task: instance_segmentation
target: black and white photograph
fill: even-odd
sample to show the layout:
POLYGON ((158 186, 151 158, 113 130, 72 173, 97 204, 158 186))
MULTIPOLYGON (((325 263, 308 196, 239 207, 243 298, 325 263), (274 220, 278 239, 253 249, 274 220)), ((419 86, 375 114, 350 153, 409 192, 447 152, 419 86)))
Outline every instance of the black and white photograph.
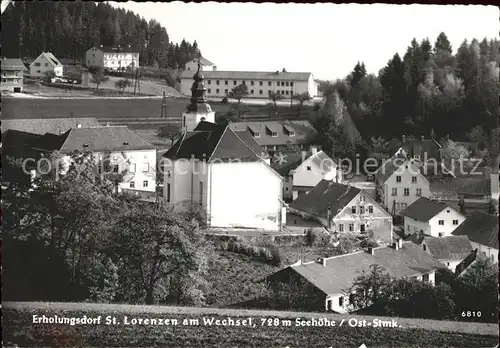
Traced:
POLYGON ((268 3, 1 0, 1 229, 2 347, 329 348, 499 348, 499 286, 500 104, 500 9, 493 5, 357 3, 268 3))

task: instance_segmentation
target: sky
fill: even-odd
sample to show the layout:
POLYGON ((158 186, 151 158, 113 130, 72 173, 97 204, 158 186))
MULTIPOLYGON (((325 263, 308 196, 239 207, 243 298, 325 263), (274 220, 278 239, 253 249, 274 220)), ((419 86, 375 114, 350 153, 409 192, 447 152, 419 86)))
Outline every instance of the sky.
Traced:
POLYGON ((439 33, 445 32, 455 52, 464 39, 498 38, 500 29, 498 8, 493 6, 471 5, 401 5, 379 4, 370 5, 350 4, 332 4, 218 3, 214 2, 196 3, 174 2, 166 3, 144 2, 109 3, 132 11, 148 20, 154 19, 167 29, 171 42, 179 42, 183 39, 192 42, 196 40, 204 57, 216 64, 218 70, 269 71, 283 70, 301 72, 312 72, 316 79, 333 80, 348 75, 358 61, 364 61, 368 73, 377 74, 396 52, 403 56, 412 39, 422 40, 427 37, 433 45, 439 33))

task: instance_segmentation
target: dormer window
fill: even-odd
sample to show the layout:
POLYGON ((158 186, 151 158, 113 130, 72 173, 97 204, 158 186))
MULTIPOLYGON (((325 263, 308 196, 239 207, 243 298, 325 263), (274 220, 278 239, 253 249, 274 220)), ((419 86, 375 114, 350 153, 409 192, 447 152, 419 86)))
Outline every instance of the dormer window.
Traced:
POLYGON ((128 146, 129 144, 129 142, 124 142, 123 144, 124 146, 128 146))
POLYGON ((88 148, 89 146, 89 144, 83 144, 84 149, 85 148, 88 148))
POLYGON ((295 132, 291 132, 290 131, 289 136, 295 136, 295 132))
POLYGON ((260 133, 254 133, 254 137, 257 138, 259 138, 260 137, 260 133))
POLYGON ((271 132, 271 136, 274 137, 278 137, 278 133, 276 132, 271 132))

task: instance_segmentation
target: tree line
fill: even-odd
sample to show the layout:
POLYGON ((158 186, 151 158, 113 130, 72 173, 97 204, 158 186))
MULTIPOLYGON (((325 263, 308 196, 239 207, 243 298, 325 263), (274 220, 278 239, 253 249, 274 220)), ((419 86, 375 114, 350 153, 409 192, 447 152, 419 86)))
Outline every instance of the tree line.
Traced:
POLYGON ((160 209, 153 204, 142 202, 135 197, 117 192, 117 183, 121 182, 127 173, 115 173, 107 167, 111 166, 110 161, 105 159, 105 170, 99 171, 92 153, 76 153, 72 155, 72 164, 63 176, 55 164, 61 163, 59 154, 54 153, 41 165, 40 172, 47 173, 31 181, 30 177, 23 172, 21 160, 6 156, 4 172, 14 178, 2 196, 3 213, 2 217, 3 241, 10 246, 3 254, 4 298, 15 300, 116 302, 137 303, 168 303, 200 306, 204 304, 209 293, 207 279, 209 247, 200 231, 200 224, 203 220, 202 213, 194 207, 175 211, 160 209))
POLYGON ((2 15, 2 32, 1 37, 2 55, 7 57, 36 58, 42 51, 50 51, 57 57, 71 59, 75 61, 82 61, 86 50, 94 46, 104 46, 129 48, 140 53, 140 65, 145 66, 154 66, 162 68, 182 68, 185 63, 201 54, 196 41, 192 43, 182 40, 180 44, 171 42, 166 29, 154 20, 147 21, 131 11, 113 7, 105 3, 100 3, 80 1, 71 2, 37 1, 27 2, 21 1, 12 3, 2 15))
POLYGON ((413 38, 403 57, 396 53, 377 74, 368 74, 363 62, 358 62, 351 73, 346 78, 333 81, 322 81, 319 86, 325 98, 318 110, 316 125, 320 132, 318 142, 332 155, 345 155, 352 156, 359 147, 370 147, 370 138, 379 136, 387 140, 394 138, 400 139, 403 134, 417 138, 423 137, 440 139, 448 137, 456 141, 477 141, 483 143, 484 147, 493 148, 495 144, 491 140, 494 133, 498 134, 499 94, 500 89, 499 76, 500 45, 498 40, 464 40, 458 49, 454 52, 446 35, 441 32, 433 46, 427 38, 419 42, 413 38))

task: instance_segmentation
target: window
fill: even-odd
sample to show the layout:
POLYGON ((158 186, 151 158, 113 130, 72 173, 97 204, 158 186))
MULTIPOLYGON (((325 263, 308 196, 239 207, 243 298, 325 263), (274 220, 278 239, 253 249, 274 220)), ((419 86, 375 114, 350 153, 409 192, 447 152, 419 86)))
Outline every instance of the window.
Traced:
POLYGON ((453 220, 453 225, 458 225, 458 220, 453 220))
POLYGON ((373 212, 373 206, 369 205, 371 206, 368 206, 368 211, 371 215, 373 212))
POLYGON ((412 183, 417 183, 417 176, 412 176, 412 183))
POLYGON ((249 92, 253 95, 254 94, 254 90, 253 89, 249 92))
POLYGON ((228 81, 227 80, 223 81, 226 82, 223 84, 228 85, 228 81))
POLYGON ((351 208, 351 212, 352 214, 356 214, 356 206, 352 206, 351 208))
POLYGON ((220 90, 218 89, 216 89, 216 94, 219 94, 220 90))
POLYGON ((211 85, 211 80, 207 80, 207 84, 210 85, 211 85))
POLYGON ((429 282, 429 274, 425 274, 422 276, 422 280, 425 282, 429 282))
POLYGON ((342 296, 340 297, 339 298, 339 306, 342 307, 343 307, 344 303, 344 297, 342 296))
POLYGON ((225 94, 229 93, 228 92, 228 89, 225 89, 225 94))
POLYGON ((289 82, 286 82, 286 86, 289 86, 289 82))
POLYGON ((365 232, 365 224, 361 224, 360 227, 360 232, 363 233, 365 232))
POLYGON ((260 133, 254 133, 254 137, 256 138, 260 137, 260 133))
POLYGON ((397 188, 392 188, 392 196, 397 196, 397 188))
POLYGON ((343 224, 339 224, 338 226, 339 230, 339 232, 343 232, 344 230, 344 225, 343 224))
POLYGON ((401 181, 401 176, 396 176, 396 182, 400 183, 401 181))
POLYGON ((48 67, 48 63, 45 63, 45 67, 48 67))
POLYGON ((408 205, 407 203, 401 203, 401 209, 406 209, 408 205))
POLYGON ((422 189, 418 188, 416 190, 416 196, 421 196, 422 194, 422 189))
POLYGON ((114 173, 118 173, 119 171, 119 165, 114 165, 113 167, 113 171, 114 173))
POLYGON ((135 173, 136 171, 136 164, 134 163, 133 162, 130 166, 129 172, 131 173, 135 173))
POLYGON ((135 183, 136 182, 132 181, 130 183, 130 188, 135 188, 135 183))
POLYGON ((37 61, 34 65, 34 66, 39 67, 42 65, 38 62, 37 61))
POLYGON ((424 243, 423 245, 423 250, 426 251, 427 251, 427 247, 424 243))
POLYGON ((277 132, 273 132, 271 133, 272 137, 277 137, 278 135, 278 133, 277 132))
POLYGON ((420 155, 414 155, 414 159, 416 160, 420 160, 420 155))
POLYGON ((280 86, 280 82, 278 80, 276 83, 276 86, 280 86))
POLYGON ((237 81, 233 81, 233 85, 237 86, 235 85, 237 85, 237 81))
POLYGON ((349 224, 349 231, 352 232, 354 231, 354 224, 349 224))
POLYGON ((283 96, 285 91, 283 89, 282 91, 281 89, 281 93, 283 96))
POLYGON ((287 91, 286 89, 285 94, 288 95, 289 93, 288 89, 287 91))
POLYGON ((447 213, 450 213, 450 210, 448 208, 447 213))
POLYGON ((261 90, 259 90, 259 94, 262 95, 263 93, 263 91, 261 90))
POLYGON ((211 89, 208 89, 207 92, 210 93, 211 93, 211 89))
POLYGON ((35 72, 40 73, 41 73, 41 70, 38 70, 35 72))
POLYGON ((148 187, 148 182, 149 181, 145 180, 143 182, 143 187, 148 187))
POLYGON ((450 262, 447 262, 447 266, 450 266, 450 262))
POLYGON ((219 85, 220 83, 220 81, 218 80, 216 80, 216 85, 219 85))
POLYGON ((183 127, 186 127, 186 118, 184 115, 183 120, 183 127))
POLYGON ((362 194, 360 197, 360 201, 363 202, 365 201, 365 198, 362 194))
POLYGON ((246 85, 246 81, 242 81, 242 84, 245 85, 246 85))
POLYGON ((289 176, 286 176, 285 178, 285 182, 287 182, 288 184, 289 180, 289 176))
POLYGON ((365 213, 365 211, 364 206, 360 206, 359 209, 360 207, 360 212, 358 213, 363 214, 365 213))
POLYGON ((250 85, 251 84, 252 87, 254 85, 254 81, 251 81, 250 85))
POLYGON ((439 220, 438 224, 440 225, 444 225, 444 220, 439 220))
POLYGON ((285 82, 281 82, 281 85, 282 87, 285 86, 285 82))
POLYGON ((404 188, 404 196, 409 196, 410 191, 409 188, 404 188))
POLYGON ((272 84, 272 82, 270 80, 268 83, 268 86, 271 86, 272 84))
POLYGON ((307 166, 307 171, 311 171, 311 166, 307 166))
POLYGON ((170 202, 170 183, 167 183, 167 192, 166 201, 169 202, 170 202))
POLYGON ((263 82, 261 81, 259 81, 259 86, 263 86, 263 82))
POLYGON ((290 86, 293 87, 293 82, 290 82, 290 86))
POLYGON ((288 191, 289 190, 287 186, 285 189, 285 191, 288 191))
POLYGON ((143 168, 143 172, 148 172, 149 170, 149 163, 144 163, 143 168))
POLYGON ((444 233, 443 232, 439 232, 438 235, 439 237, 443 237, 444 235, 444 233))
POLYGON ((200 182, 199 185, 199 204, 202 205, 203 205, 203 182, 200 182))
POLYGON ((411 227, 408 223, 407 227, 407 231, 410 231, 411 229, 411 227))

